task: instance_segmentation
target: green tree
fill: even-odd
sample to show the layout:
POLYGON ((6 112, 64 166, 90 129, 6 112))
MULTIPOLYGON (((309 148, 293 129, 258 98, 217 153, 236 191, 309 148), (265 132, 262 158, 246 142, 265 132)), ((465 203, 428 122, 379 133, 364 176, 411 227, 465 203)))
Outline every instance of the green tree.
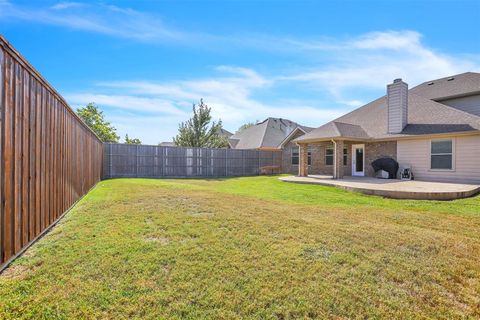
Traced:
POLYGON ((116 128, 111 125, 110 122, 106 121, 103 112, 93 103, 89 103, 87 106, 78 108, 77 111, 78 116, 95 132, 100 139, 104 142, 118 143, 120 138, 116 133, 116 128))
POLYGON ((130 139, 127 133, 125 136, 125 144, 141 145, 141 140, 137 138, 132 138, 130 139))
POLYGON ((176 146, 191 147, 199 147, 222 148, 228 146, 228 141, 226 137, 220 135, 220 130, 222 126, 221 120, 212 122, 211 109, 201 99, 198 105, 193 104, 193 117, 179 125, 179 130, 177 136, 173 139, 176 146))

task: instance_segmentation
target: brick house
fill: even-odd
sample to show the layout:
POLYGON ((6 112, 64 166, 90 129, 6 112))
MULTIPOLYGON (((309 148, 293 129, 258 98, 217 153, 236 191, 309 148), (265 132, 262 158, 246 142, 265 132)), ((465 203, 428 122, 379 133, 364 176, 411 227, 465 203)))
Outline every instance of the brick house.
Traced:
MULTIPOLYGON (((469 72, 423 83, 409 90, 407 84, 399 79, 388 85, 386 95, 363 106, 320 127, 284 142, 284 149, 299 147, 299 152, 290 157, 293 163, 299 163, 297 172, 301 176, 312 174, 332 175, 335 179, 345 176, 374 176, 372 161, 384 157, 389 157, 397 160, 401 166, 411 167, 415 177, 421 180, 480 183, 480 106, 480 74, 469 72)), ((283 160, 288 172, 296 171, 294 165, 287 166, 288 156, 283 160)))

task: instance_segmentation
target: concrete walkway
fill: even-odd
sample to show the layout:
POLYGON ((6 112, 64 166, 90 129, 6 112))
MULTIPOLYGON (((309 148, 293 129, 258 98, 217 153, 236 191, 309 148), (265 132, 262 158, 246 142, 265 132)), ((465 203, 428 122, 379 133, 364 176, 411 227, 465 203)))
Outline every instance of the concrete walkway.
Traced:
POLYGON ((307 177, 291 176, 278 178, 286 182, 333 186, 347 190, 364 193, 364 194, 381 196, 390 198, 401 199, 434 200, 450 200, 464 198, 472 196, 480 192, 480 185, 450 183, 419 181, 405 181, 393 179, 380 179, 368 177, 355 177, 347 176, 342 179, 335 180, 330 176, 310 175, 307 177))

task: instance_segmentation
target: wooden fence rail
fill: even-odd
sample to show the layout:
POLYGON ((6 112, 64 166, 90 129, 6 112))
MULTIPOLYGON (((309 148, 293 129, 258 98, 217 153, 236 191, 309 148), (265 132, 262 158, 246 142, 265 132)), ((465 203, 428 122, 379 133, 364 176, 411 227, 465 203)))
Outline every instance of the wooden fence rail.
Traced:
POLYGON ((70 108, 65 101, 42 77, 4 38, 0 36, 0 154, 0 270, 12 259, 57 221, 74 203, 101 179, 102 173, 103 146, 98 138, 78 117, 70 108))
POLYGON ((115 144, 104 144, 104 178, 139 177, 155 178, 164 177, 176 178, 181 177, 213 177, 246 176, 259 175, 264 167, 271 171, 280 170, 281 164, 281 152, 277 151, 200 148, 167 147, 157 146, 115 144))

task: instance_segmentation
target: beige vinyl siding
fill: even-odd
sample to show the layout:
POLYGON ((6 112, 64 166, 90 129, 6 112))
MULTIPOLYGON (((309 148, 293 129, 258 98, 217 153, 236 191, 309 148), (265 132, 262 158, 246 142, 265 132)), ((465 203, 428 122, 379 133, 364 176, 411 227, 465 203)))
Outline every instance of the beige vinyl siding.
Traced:
POLYGON ((423 180, 453 182, 476 183, 480 183, 480 136, 465 136, 461 137, 451 137, 453 140, 453 170, 434 170, 430 169, 430 145, 431 139, 407 140, 401 140, 397 141, 397 158, 400 166, 408 164, 411 165, 413 173, 416 179, 423 180))

